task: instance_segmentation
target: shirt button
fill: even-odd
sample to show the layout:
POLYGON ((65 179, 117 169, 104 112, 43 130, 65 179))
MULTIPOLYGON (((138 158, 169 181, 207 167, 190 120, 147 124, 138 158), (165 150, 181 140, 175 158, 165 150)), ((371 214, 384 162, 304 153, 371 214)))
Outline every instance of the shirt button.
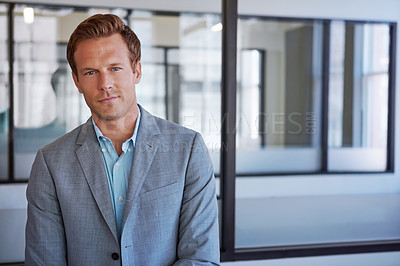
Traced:
POLYGON ((119 162, 116 162, 115 165, 117 167, 121 166, 120 165, 119 162))
POLYGON ((120 202, 122 202, 124 198, 121 196, 118 198, 120 202))
POLYGON ((128 148, 129 153, 131 150, 131 148, 128 148))
POLYGON ((117 260, 119 259, 119 254, 117 253, 112 253, 111 258, 112 256, 112 259, 116 261, 117 260))
POLYGON ((104 152, 106 151, 105 148, 102 148, 101 151, 104 152))

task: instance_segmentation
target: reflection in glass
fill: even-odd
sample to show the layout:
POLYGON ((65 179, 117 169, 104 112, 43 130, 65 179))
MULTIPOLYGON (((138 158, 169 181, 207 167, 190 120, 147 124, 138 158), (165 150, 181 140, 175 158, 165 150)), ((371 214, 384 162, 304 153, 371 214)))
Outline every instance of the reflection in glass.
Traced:
POLYGON ((220 19, 219 15, 209 14, 199 14, 183 13, 178 15, 174 14, 155 14, 143 11, 134 11, 129 23, 138 36, 142 44, 142 79, 136 90, 139 104, 154 114, 193 129, 201 133, 208 147, 214 163, 215 172, 219 173, 220 128, 220 108, 221 44, 221 32, 213 30, 213 26, 219 23, 220 19))
MULTIPOLYGON (((350 176, 304 175, 289 176, 271 175, 271 173, 301 173, 320 169, 319 142, 320 144, 321 76, 322 26, 318 23, 300 23, 257 19, 239 19, 238 28, 238 115, 235 211, 235 248, 283 247, 295 245, 322 244, 398 239, 400 235, 398 224, 400 220, 398 195, 386 194, 368 194, 360 188, 370 186, 362 183, 370 178, 358 179, 350 176)), ((386 167, 386 154, 388 119, 388 98, 389 26, 385 24, 337 22, 331 24, 330 52, 328 134, 328 171, 384 171, 386 167)))
POLYGON ((114 13, 123 17, 128 13, 122 9, 91 8, 86 11, 76 11, 72 8, 48 8, 41 6, 33 6, 33 22, 26 21, 23 12, 27 5, 16 5, 14 11, 14 22, 15 26, 14 33, 15 38, 14 43, 15 54, 14 71, 14 133, 15 179, 23 179, 28 177, 33 160, 38 149, 53 141, 67 132, 86 121, 90 117, 90 112, 83 98, 77 91, 73 82, 70 69, 66 59, 66 46, 70 35, 77 25, 90 15, 97 13, 114 13))
POLYGON ((0 180, 6 180, 9 178, 8 173, 8 143, 9 121, 9 113, 10 109, 9 98, 9 86, 8 77, 9 73, 8 54, 8 43, 7 16, 8 10, 6 5, 0 3, 0 180))
POLYGON ((334 171, 386 171, 386 159, 388 119, 388 77, 389 55, 389 26, 385 24, 348 24, 336 22, 332 23, 331 32, 332 36, 330 84, 329 107, 329 123, 328 142, 329 148, 328 161, 328 169, 334 171))
POLYGON ((26 5, 16 5, 14 12, 15 34, 14 91, 15 98, 14 105, 15 173, 16 179, 28 177, 31 165, 37 150, 85 121, 90 116, 90 112, 80 94, 76 91, 65 56, 66 44, 71 33, 80 22, 90 15, 96 13, 114 13, 122 17, 130 24, 141 40, 143 46, 142 61, 143 75, 141 83, 137 87, 138 101, 150 112, 201 132, 214 158, 216 171, 219 172, 220 114, 220 57, 221 33, 210 28, 220 22, 219 15, 209 14, 154 15, 150 12, 134 11, 129 18, 125 9, 93 9, 76 11, 72 8, 49 8, 33 5, 33 22, 24 21, 23 11, 26 5))
POLYGON ((148 110, 153 114, 160 117, 166 118, 165 96, 166 92, 165 75, 165 71, 166 67, 164 62, 166 50, 161 48, 143 47, 142 50, 142 57, 141 61, 142 65, 142 70, 143 74, 140 83, 136 87, 136 92, 138 96, 138 103, 148 110))
POLYGON ((14 71, 14 137, 15 179, 24 179, 28 177, 37 150, 74 128, 88 118, 90 114, 82 98, 76 89, 72 81, 71 72, 66 60, 66 43, 70 35, 77 24, 89 15, 85 12, 76 12, 71 8, 49 8, 33 6, 34 18, 32 23, 27 23, 24 19, 23 11, 26 5, 16 5, 14 11, 14 48, 15 52, 14 71))
POLYGON ((238 80, 237 113, 238 128, 237 133, 237 159, 236 172, 243 175, 255 173, 299 172, 314 172, 320 170, 320 123, 322 56, 322 25, 317 22, 293 22, 247 19, 239 19, 238 24, 238 80))

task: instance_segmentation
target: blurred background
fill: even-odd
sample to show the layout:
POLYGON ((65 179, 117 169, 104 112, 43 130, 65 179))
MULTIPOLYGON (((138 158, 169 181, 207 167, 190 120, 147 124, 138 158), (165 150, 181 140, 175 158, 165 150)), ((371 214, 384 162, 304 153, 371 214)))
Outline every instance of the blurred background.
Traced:
POLYGON ((24 230, 26 219, 25 189, 37 150, 85 122, 90 116, 90 111, 74 85, 66 56, 66 47, 70 34, 81 21, 95 13, 112 13, 118 15, 135 31, 142 43, 142 79, 136 90, 139 104, 153 114, 198 131, 202 134, 214 164, 220 205, 222 259, 226 265, 400 265, 400 177, 396 157, 400 150, 395 141, 397 116, 396 104, 400 99, 395 93, 397 86, 397 24, 400 19, 400 2, 389 0, 346 1, 288 0, 277 1, 238 0, 236 42, 236 74, 224 78, 222 54, 227 48, 223 41, 223 4, 237 1, 165 1, 154 0, 129 2, 118 0, 113 2, 95 1, 60 0, 56 1, 0 1, 0 264, 24 263, 24 230), (236 97, 223 97, 223 78, 236 80, 236 88, 230 88, 236 97), (222 121, 230 121, 233 115, 236 119, 234 132, 222 132, 222 121), (220 139, 227 134, 236 136, 235 149, 231 149, 220 139), (227 165, 221 163, 221 154, 234 154, 235 159, 227 165), (233 102, 236 108, 235 113, 226 113, 222 107, 233 102), (232 184, 233 191, 221 191, 223 182, 232 184), (234 176, 224 176, 228 167, 235 170, 234 176))

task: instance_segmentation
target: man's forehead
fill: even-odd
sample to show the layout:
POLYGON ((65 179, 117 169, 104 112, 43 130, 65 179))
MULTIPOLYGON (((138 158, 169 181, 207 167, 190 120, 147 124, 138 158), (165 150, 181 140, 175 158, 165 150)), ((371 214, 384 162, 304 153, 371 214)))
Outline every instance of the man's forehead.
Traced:
POLYGON ((92 52, 99 53, 118 51, 129 51, 128 47, 121 37, 115 36, 108 36, 110 37, 105 37, 93 39, 89 39, 83 40, 78 43, 77 43, 74 55, 75 57, 78 53, 80 57, 92 52))

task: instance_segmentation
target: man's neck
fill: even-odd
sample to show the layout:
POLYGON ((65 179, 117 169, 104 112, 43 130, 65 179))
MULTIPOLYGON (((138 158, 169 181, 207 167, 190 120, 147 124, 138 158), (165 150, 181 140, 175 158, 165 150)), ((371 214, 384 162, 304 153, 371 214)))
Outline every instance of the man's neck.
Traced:
POLYGON ((112 142, 114 147, 119 157, 122 153, 122 144, 133 135, 138 115, 136 111, 136 113, 132 113, 132 115, 123 119, 111 120, 104 120, 97 117, 93 116, 93 118, 97 126, 105 137, 109 138, 112 142))

